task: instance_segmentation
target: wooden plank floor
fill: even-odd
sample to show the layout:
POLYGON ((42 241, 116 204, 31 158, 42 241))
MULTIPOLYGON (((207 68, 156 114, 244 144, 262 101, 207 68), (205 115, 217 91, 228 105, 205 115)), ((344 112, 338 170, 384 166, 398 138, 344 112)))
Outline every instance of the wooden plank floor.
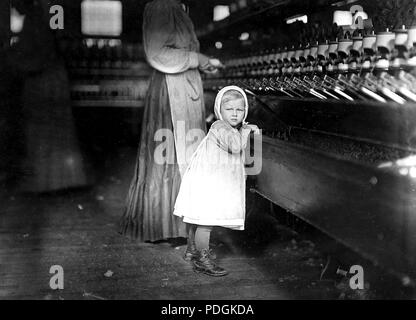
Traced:
POLYGON ((214 232, 212 239, 219 263, 231 273, 227 277, 215 278, 194 273, 190 264, 184 261, 181 257, 185 247, 183 240, 157 243, 139 243, 117 234, 117 226, 134 165, 135 151, 129 150, 120 154, 103 168, 103 176, 94 188, 55 195, 31 196, 8 195, 1 198, 0 217, 0 299, 309 299, 364 299, 377 297, 376 293, 369 290, 357 292, 347 288, 346 280, 328 279, 320 280, 320 274, 325 261, 325 255, 318 251, 314 243, 280 225, 267 214, 264 206, 256 206, 255 197, 247 199, 251 214, 246 231, 241 232, 219 229, 214 232), (52 265, 61 265, 64 270, 64 290, 52 290, 49 286, 50 277, 49 270, 52 265), (108 270, 113 273, 111 277, 104 276, 108 270))

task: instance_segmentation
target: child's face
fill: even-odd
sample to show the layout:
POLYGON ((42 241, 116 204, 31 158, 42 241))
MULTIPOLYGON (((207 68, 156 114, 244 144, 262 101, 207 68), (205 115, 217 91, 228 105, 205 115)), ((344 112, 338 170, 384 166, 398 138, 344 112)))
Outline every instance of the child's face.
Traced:
POLYGON ((236 127, 238 125, 243 121, 245 113, 245 103, 244 99, 240 98, 241 99, 234 99, 226 101, 221 104, 221 115, 224 121, 228 122, 232 127, 236 127))

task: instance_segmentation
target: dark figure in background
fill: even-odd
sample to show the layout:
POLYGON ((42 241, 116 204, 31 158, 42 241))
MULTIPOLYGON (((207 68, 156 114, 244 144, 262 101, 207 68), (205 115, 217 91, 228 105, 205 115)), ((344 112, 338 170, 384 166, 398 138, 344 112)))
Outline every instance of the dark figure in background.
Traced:
POLYGON ((180 1, 176 0, 154 0, 146 5, 143 22, 143 44, 147 60, 154 69, 146 99, 139 150, 134 174, 127 199, 127 205, 121 221, 120 232, 142 241, 154 241, 180 237, 188 237, 188 247, 190 251, 195 250, 194 236, 195 226, 185 224, 177 217, 172 215, 181 180, 189 159, 195 149, 206 133, 204 98, 200 72, 214 72, 222 64, 216 59, 210 59, 199 52, 199 43, 196 37, 193 24, 180 1), (156 136, 159 129, 174 133, 174 138, 167 140, 167 162, 158 164, 155 151, 161 143, 156 136))
POLYGON ((48 2, 40 0, 23 0, 12 3, 20 13, 26 15, 22 31, 19 35, 19 41, 13 48, 10 62, 14 64, 16 72, 22 77, 23 88, 21 97, 22 109, 24 119, 25 153, 18 190, 25 192, 50 192, 65 189, 84 186, 88 183, 84 169, 84 162, 80 152, 76 135, 70 99, 69 84, 64 62, 58 53, 55 36, 49 26, 49 17, 48 2))
POLYGON ((7 57, 10 50, 10 3, 5 1, 0 3, 0 196, 5 195, 10 186, 10 182, 14 180, 14 175, 16 171, 15 164, 16 160, 19 156, 20 144, 22 139, 19 135, 20 111, 19 104, 15 97, 20 96, 19 87, 19 82, 11 67, 9 66, 7 57))
POLYGON ((20 94, 19 88, 22 86, 19 80, 4 62, 6 61, 5 52, 0 53, 0 197, 3 192, 5 194, 12 189, 12 185, 15 180, 19 170, 16 160, 20 158, 24 147, 23 143, 21 126, 22 118, 20 103, 16 99, 20 94))

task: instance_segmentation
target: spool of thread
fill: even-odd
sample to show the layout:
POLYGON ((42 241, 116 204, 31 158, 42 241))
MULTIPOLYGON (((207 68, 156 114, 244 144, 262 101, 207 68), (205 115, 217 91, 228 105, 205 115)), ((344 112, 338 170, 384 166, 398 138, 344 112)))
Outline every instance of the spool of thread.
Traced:
POLYGON ((353 40, 351 39, 341 39, 338 44, 338 48, 337 50, 338 54, 342 54, 347 55, 349 54, 351 49, 353 45, 353 40))
POLYGON ((363 37, 353 37, 353 45, 351 50, 352 50, 361 54, 362 53, 363 45, 363 37))
POLYGON ((381 51, 385 51, 386 50, 390 52, 394 49, 395 35, 395 34, 391 32, 387 30, 388 31, 378 33, 376 37, 376 44, 377 50, 381 51))
POLYGON ((407 49, 411 49, 416 41, 416 26, 413 26, 409 28, 408 32, 407 45, 407 49))
POLYGON ((293 50, 288 51, 287 59, 290 60, 295 56, 295 50, 291 49, 293 50))
POLYGON ((407 59, 406 64, 408 66, 413 68, 416 67, 416 56, 414 57, 413 57, 409 59, 407 59))
POLYGON ((389 68, 390 64, 388 60, 386 59, 381 59, 377 61, 375 67, 376 69, 380 69, 387 70, 389 68))
POLYGON ((348 71, 349 67, 348 64, 340 63, 338 65, 338 70, 341 71, 348 71))
POLYGON ((274 61, 275 61, 279 62, 281 59, 281 52, 276 52, 278 53, 275 53, 274 57, 274 61))
POLYGON ((317 57, 318 49, 318 45, 316 44, 312 46, 311 45, 309 56, 310 57, 314 59, 318 58, 317 57))
POLYGON ((267 58, 267 59, 269 62, 273 61, 277 61, 275 60, 274 59, 275 54, 272 52, 271 53, 270 52, 267 58))
POLYGON ((365 69, 370 69, 371 67, 371 62, 367 60, 362 63, 362 68, 365 69))
POLYGON ((326 58, 328 54, 329 46, 329 44, 327 43, 322 43, 318 45, 318 51, 317 53, 318 57, 322 58, 326 58))
POLYGON ((331 42, 330 42, 328 51, 328 55, 330 56, 334 56, 336 57, 338 49, 338 41, 333 41, 331 42))
POLYGON ((295 57, 298 61, 303 55, 304 51, 303 49, 300 49, 296 50, 295 55, 295 57))
POLYGON ((377 39, 376 35, 365 35, 363 39, 363 49, 366 50, 370 50, 374 52, 375 52, 376 48, 376 39, 377 39))
POLYGON ((404 25, 403 25, 401 29, 394 30, 395 35, 395 39, 394 44, 396 47, 401 46, 405 46, 407 47, 408 34, 408 30, 406 29, 404 25))
POLYGON ((308 48, 305 48, 303 53, 303 57, 307 58, 309 55, 311 50, 310 47, 306 47, 308 48))

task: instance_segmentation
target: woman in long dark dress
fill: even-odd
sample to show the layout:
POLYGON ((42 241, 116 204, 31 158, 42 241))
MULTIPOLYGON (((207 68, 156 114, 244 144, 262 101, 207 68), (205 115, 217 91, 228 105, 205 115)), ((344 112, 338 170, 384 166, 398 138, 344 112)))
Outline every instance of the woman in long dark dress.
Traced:
POLYGON ((120 225, 120 232, 142 241, 155 241, 164 239, 189 236, 188 241, 192 242, 193 227, 188 225, 188 230, 178 217, 172 215, 181 180, 181 176, 186 168, 187 161, 206 132, 203 91, 200 71, 215 70, 214 61, 199 53, 199 43, 195 34, 193 24, 178 0, 154 0, 145 6, 143 28, 143 43, 148 63, 155 69, 152 75, 146 101, 139 149, 135 171, 127 198, 127 204, 120 225), (174 133, 174 139, 170 140, 167 158, 174 161, 161 164, 155 161, 155 151, 160 143, 154 137, 160 128, 174 133), (191 131, 194 135, 190 141, 186 137, 191 131))
POLYGON ((58 54, 55 38, 49 26, 47 1, 32 0, 34 1, 16 1, 17 9, 26 15, 22 31, 19 35, 19 41, 14 48, 14 58, 16 69, 22 74, 23 86, 21 99, 23 107, 25 146, 25 158, 22 165, 22 178, 19 184, 19 191, 28 192, 50 192, 69 188, 85 186, 87 182, 84 166, 84 162, 78 144, 72 112, 68 78, 63 59, 58 54))

